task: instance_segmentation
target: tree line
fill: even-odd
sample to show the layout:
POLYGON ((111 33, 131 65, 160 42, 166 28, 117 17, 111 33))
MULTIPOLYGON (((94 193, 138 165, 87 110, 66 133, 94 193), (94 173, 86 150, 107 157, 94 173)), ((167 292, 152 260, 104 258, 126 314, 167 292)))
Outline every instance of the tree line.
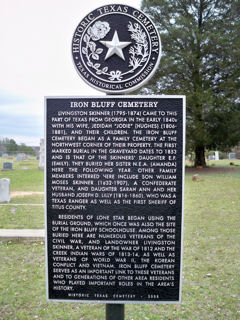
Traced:
POLYGON ((187 109, 186 122, 186 150, 195 154, 195 166, 206 166, 205 157, 206 150, 213 150, 226 151, 240 142, 240 100, 239 96, 240 82, 240 0, 142 0, 142 10, 152 18, 160 33, 162 44, 162 58, 158 69, 154 76, 140 93, 147 94, 177 94, 186 95, 186 105, 187 109))
POLYGON ((23 153, 27 154, 36 155, 36 153, 33 148, 24 144, 22 144, 18 145, 15 141, 16 140, 12 139, 4 138, 5 139, 0 139, 0 153, 1 155, 5 153, 12 155, 14 155, 18 153, 23 153))

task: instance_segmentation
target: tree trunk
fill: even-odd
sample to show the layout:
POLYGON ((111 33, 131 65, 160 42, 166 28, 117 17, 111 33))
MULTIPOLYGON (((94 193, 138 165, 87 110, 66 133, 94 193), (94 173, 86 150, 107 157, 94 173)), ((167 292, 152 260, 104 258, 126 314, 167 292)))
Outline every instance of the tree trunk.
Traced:
POLYGON ((199 166, 206 167, 205 154, 205 147, 201 145, 202 146, 196 146, 195 149, 195 159, 194 166, 197 167, 199 166))

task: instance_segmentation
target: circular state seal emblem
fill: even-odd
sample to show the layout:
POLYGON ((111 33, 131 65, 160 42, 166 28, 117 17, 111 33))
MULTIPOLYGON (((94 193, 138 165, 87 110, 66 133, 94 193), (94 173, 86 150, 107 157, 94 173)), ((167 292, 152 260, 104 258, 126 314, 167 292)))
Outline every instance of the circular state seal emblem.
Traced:
POLYGON ((109 93, 122 93, 135 90, 140 87, 150 79, 158 67, 161 55, 161 43, 159 34, 154 24, 142 11, 126 5, 116 4, 103 6, 91 12, 80 22, 75 31, 72 42, 72 49, 73 61, 80 76, 90 85, 96 89, 109 93))

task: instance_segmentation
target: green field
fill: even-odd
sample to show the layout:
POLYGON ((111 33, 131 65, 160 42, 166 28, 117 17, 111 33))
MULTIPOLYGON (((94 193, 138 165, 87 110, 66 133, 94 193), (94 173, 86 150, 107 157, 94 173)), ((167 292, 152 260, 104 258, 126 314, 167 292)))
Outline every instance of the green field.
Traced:
MULTIPOLYGON (((42 201, 37 203, 41 205, 14 205, 14 203, 10 205, 0 205, 0 229, 44 229, 44 206, 39 203, 43 203, 42 201)), ((17 197, 13 199, 18 204, 22 202, 26 203, 26 200, 30 201, 33 197, 29 199, 24 199, 29 197, 17 197)), ((40 197, 35 196, 32 202, 36 201, 40 197)))
POLYGON ((33 229, 40 229, 44 228, 44 209, 43 205, 44 201, 44 194, 34 194, 37 193, 43 193, 44 189, 44 172, 37 169, 39 161, 29 158, 31 159, 19 162, 15 160, 8 160, 2 159, 0 163, 1 168, 4 161, 9 161, 13 162, 13 171, 0 171, 0 178, 10 178, 10 192, 16 194, 12 196, 9 204, 5 203, 0 203, 0 229, 22 229, 26 228, 33 229), (33 192, 33 195, 21 195, 21 192, 33 192), (18 193, 19 191, 19 195, 15 196, 18 193))
MULTIPOLYGON (((177 320, 181 319, 196 320, 240 320, 239 240, 240 236, 239 230, 240 186, 240 167, 230 168, 228 164, 223 163, 223 169, 213 166, 207 169, 196 169, 190 168, 186 170, 185 189, 185 210, 182 301, 181 305, 126 305, 125 320, 177 320), (192 175, 199 173, 200 181, 192 181, 192 175)), ((0 246, 0 291, 0 319, 9 320, 15 319, 20 320, 38 319, 59 320, 98 320, 105 319, 105 305, 72 303, 59 303, 47 302, 45 296, 44 243, 32 243, 2 242, 0 246)), ((0 206, 0 228, 43 228, 43 208, 39 206, 19 206, 15 204, 24 203, 38 204, 43 203, 43 195, 34 195, 30 196, 12 198, 10 206, 0 206)), ((26 176, 22 185, 16 182, 12 175, 13 185, 18 186, 19 190, 31 191, 31 179, 26 176)), ((37 191, 43 190, 43 174, 36 169, 35 175, 39 177, 40 182, 37 191)), ((19 172, 30 173, 30 170, 22 171, 18 168, 19 172)))
POLYGON ((38 170, 38 165, 39 161, 32 158, 28 159, 30 160, 21 161, 2 159, 0 161, 0 168, 4 167, 3 166, 3 162, 13 162, 13 170, 9 171, 0 171, 0 178, 10 178, 10 185, 11 191, 44 191, 44 175, 43 171, 38 170))
MULTIPOLYGON (((228 160, 230 159, 225 159, 221 160, 206 160, 206 165, 209 167, 231 167, 233 166, 229 163, 235 164, 233 165, 237 167, 240 166, 240 160, 238 159, 228 160)), ((193 162, 186 160, 186 166, 193 166, 193 162)))

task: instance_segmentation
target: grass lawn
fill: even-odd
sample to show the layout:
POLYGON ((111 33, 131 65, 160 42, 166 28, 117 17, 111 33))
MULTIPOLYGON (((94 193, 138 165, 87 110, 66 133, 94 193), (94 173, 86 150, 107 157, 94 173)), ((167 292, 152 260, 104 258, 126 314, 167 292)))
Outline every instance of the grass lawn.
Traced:
POLYGON ((0 204, 0 229, 44 229, 44 205, 17 205, 11 204, 13 205, 2 206, 0 204))
MULTIPOLYGON (((221 167, 231 167, 230 163, 233 163, 235 167, 236 166, 240 166, 240 160, 238 159, 233 159, 231 160, 227 159, 224 159, 220 160, 206 160, 206 165, 212 167, 216 167, 214 166, 221 167)), ((192 166, 193 164, 194 163, 187 160, 186 163, 187 166, 192 166)))
MULTIPOLYGON (((44 203, 44 194, 34 194, 33 195, 21 196, 11 196, 11 200, 9 204, 5 203, 0 203, 0 229, 21 229, 25 228, 34 229, 40 229, 44 228, 44 208, 42 204, 44 203)), ((20 162, 15 160, 2 159, 0 165, 2 168, 2 162, 9 161, 13 162, 13 171, 0 171, 0 178, 10 178, 10 188, 11 192, 22 191, 27 192, 31 191, 36 192, 44 192, 44 172, 38 169, 38 165, 39 161, 32 159, 20 162)))
POLYGON ((240 160, 238 159, 234 159, 230 160, 228 159, 225 159, 221 160, 207 160, 206 162, 207 166, 222 166, 227 167, 231 166, 230 163, 232 163, 236 166, 240 166, 240 160))
MULTIPOLYGON (((184 251, 183 258, 183 280, 182 301, 181 305, 126 305, 125 320, 178 320, 182 319, 195 320, 240 320, 239 240, 240 236, 239 230, 240 186, 240 168, 233 169, 215 170, 215 168, 209 169, 187 170, 186 174, 185 193, 184 251), (195 172, 199 174, 200 181, 192 181, 192 176, 195 172)), ((45 298, 44 243, 0 243, 0 292, 0 319, 9 320, 15 319, 20 320, 38 319, 57 320, 105 320, 105 305, 72 303, 48 303, 45 298)), ((35 223, 41 225, 41 214, 37 214, 38 218, 35 223)), ((28 227, 30 222, 28 217, 25 222, 24 227, 28 227)), ((18 225, 18 217, 12 223, 18 225)), ((30 214, 34 215, 33 211, 38 208, 33 207, 30 214)), ((35 201, 41 201, 35 197, 35 201)), ((17 210, 14 214, 18 214, 17 210)))
POLYGON ((2 159, 0 162, 0 167, 3 168, 3 162, 9 162, 7 161, 13 162, 13 170, 9 171, 4 171, 0 170, 0 178, 10 178, 10 188, 11 192, 14 191, 44 191, 44 172, 38 169, 38 165, 39 161, 33 159, 21 161, 2 159))

